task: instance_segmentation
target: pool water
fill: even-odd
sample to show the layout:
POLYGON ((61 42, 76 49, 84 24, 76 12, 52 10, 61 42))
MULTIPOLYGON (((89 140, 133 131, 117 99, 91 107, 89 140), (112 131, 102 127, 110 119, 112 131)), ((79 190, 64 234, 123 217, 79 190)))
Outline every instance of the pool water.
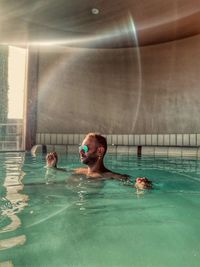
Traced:
POLYGON ((67 172, 49 170, 45 168, 45 156, 40 155, 35 157, 24 153, 0 153, 0 266, 24 266, 37 267, 44 266, 104 267, 130 267, 178 267, 199 266, 200 254, 200 161, 192 158, 163 158, 145 157, 139 158, 132 156, 116 155, 107 155, 106 160, 106 166, 114 171, 129 174, 133 182, 137 176, 147 176, 153 181, 154 189, 138 195, 135 189, 118 181, 109 180, 105 181, 92 181, 80 176, 73 180, 71 170, 80 166, 78 156, 74 155, 65 156, 61 155, 59 159, 59 167, 67 168, 67 172))

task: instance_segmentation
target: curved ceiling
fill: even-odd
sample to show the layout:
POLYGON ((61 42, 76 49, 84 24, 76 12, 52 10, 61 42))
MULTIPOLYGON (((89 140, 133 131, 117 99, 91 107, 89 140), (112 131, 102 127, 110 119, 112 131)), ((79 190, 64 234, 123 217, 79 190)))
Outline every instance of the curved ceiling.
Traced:
POLYGON ((200 33, 200 0, 170 0, 166 1, 160 0, 117 0, 113 1, 105 0, 37 0, 32 1, 24 0, 0 0, 0 43, 5 44, 31 45, 44 44, 57 44, 69 46, 103 48, 115 48, 150 45, 171 41, 192 36, 200 33))

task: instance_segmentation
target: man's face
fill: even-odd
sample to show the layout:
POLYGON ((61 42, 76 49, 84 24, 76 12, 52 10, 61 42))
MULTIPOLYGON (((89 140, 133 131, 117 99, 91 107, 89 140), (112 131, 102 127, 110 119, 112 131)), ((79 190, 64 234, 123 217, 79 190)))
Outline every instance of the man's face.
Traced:
POLYGON ((88 151, 87 152, 83 149, 82 148, 79 152, 80 156, 80 159, 83 164, 90 165, 94 164, 98 159, 98 152, 97 154, 98 147, 94 138, 90 137, 91 138, 85 138, 82 143, 82 147, 86 146, 88 147, 88 151))

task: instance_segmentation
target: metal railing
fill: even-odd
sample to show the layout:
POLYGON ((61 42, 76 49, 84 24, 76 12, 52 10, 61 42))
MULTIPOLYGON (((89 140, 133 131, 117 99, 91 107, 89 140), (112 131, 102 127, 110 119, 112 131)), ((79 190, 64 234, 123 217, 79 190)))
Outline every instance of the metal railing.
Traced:
POLYGON ((14 151, 23 150, 23 124, 22 120, 16 120, 16 122, 0 123, 0 151, 14 151))

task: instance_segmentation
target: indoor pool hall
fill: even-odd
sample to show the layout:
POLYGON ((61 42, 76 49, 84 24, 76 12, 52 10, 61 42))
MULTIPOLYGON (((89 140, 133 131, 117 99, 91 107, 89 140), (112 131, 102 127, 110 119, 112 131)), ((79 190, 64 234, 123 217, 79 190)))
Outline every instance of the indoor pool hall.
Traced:
POLYGON ((200 119, 200 0, 170 0, 166 2, 159 0, 73 0, 33 0, 2 1, 0 3, 0 183, 0 267, 181 267, 200 267, 200 119))

